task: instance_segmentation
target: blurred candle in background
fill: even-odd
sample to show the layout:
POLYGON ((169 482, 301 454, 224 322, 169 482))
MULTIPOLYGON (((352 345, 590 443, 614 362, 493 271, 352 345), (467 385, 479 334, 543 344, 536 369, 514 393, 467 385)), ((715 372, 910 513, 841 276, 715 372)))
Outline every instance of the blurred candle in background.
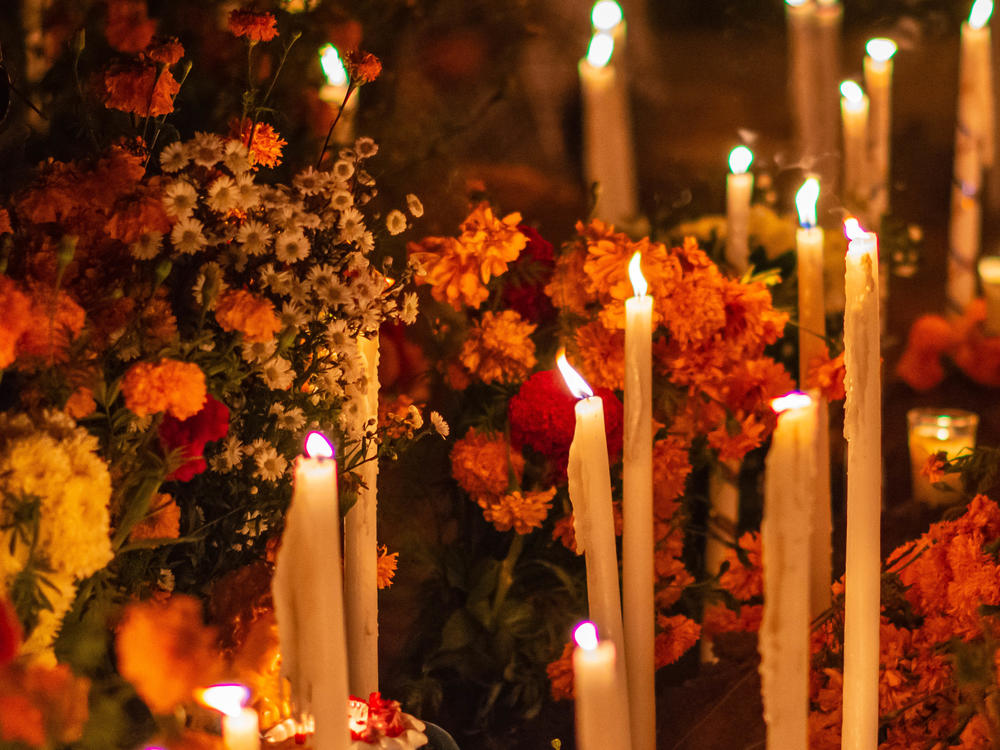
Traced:
POLYGON ((990 336, 1000 336, 1000 256, 995 255, 981 258, 978 264, 978 269, 986 306, 986 317, 984 325, 985 333, 990 336))
POLYGON ((892 40, 884 38, 873 38, 867 42, 864 63, 864 79, 871 106, 869 136, 870 171, 872 183, 869 199, 869 216, 877 222, 890 211, 891 175, 891 129, 893 57, 898 48, 892 40))
POLYGON ((750 208, 754 181, 753 174, 748 171, 755 155, 750 149, 741 145, 731 151, 729 157, 730 172, 727 176, 727 224, 726 259, 730 266, 740 274, 746 271, 749 265, 749 226, 750 208))
POLYGON ((848 80, 841 82, 841 109, 843 124, 843 182, 845 198, 849 206, 856 211, 865 208, 870 191, 869 187, 867 165, 869 101, 861 87, 855 81, 848 80))

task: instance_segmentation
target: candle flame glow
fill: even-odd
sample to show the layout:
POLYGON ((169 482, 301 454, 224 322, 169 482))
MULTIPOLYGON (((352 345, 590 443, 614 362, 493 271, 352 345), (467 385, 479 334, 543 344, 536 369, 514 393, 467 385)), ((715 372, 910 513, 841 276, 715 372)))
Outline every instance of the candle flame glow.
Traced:
POLYGON ((556 359, 557 365, 570 391, 575 397, 579 399, 593 396, 593 391, 580 374, 569 364, 565 354, 565 349, 560 349, 556 359))
POLYGON ((840 85, 840 91, 843 97, 851 104, 859 104, 864 98, 864 93, 861 87, 854 80, 845 80, 840 85))
POLYGON ((593 67, 600 68, 607 66, 612 56, 614 49, 614 40, 612 36, 605 32, 594 33, 591 39, 588 49, 586 58, 588 63, 593 67))
POLYGON ((774 411, 779 414, 788 410, 804 408, 810 406, 813 402, 811 397, 805 393, 797 391, 793 391, 781 397, 771 400, 771 406, 774 411))
POLYGON ((866 45, 866 52, 872 59, 878 62, 886 62, 891 59, 897 51, 897 45, 893 40, 886 38, 873 38, 868 41, 866 45))
POLYGON ((970 26, 975 29, 981 29, 990 20, 994 7, 993 0, 976 0, 971 9, 968 22, 970 26))
POLYGON ((614 0, 600 0, 593 5, 591 19, 593 27, 600 31, 610 31, 623 21, 623 14, 620 4, 614 0))
POLYGON ((786 0, 786 4, 792 7, 797 7, 805 4, 810 0, 786 0))
POLYGON ((988 283, 996 283, 1000 282, 1000 256, 993 255, 981 258, 978 264, 978 272, 983 282, 988 283))
POLYGON ((844 222, 844 231, 846 236, 851 240, 860 239, 868 233, 863 229, 856 218, 852 217, 848 217, 844 222))
POLYGON ((936 436, 938 440, 943 441, 948 440, 951 434, 950 430, 942 427, 936 431, 936 436))
POLYGON ((333 447, 323 433, 316 431, 312 431, 306 437, 304 449, 307 456, 314 458, 331 458, 335 455, 333 447))
POLYGON ((348 79, 347 72, 336 47, 331 44, 326 44, 320 50, 320 60, 322 69, 327 80, 328 85, 338 87, 346 87, 348 84, 348 79))
POLYGON ((805 181, 797 192, 795 197, 795 201, 799 217, 800 225, 804 228, 811 228, 816 226, 817 222, 817 213, 816 206, 818 199, 820 187, 818 181, 815 177, 811 177, 805 180, 805 181))
POLYGON ((647 294, 648 285, 641 271, 641 252, 636 252, 633 256, 628 266, 628 271, 634 294, 637 297, 643 297, 647 294))
POLYGON ((230 716, 238 716, 250 695, 250 689, 241 684, 232 683, 230 684, 217 684, 201 690, 198 697, 203 704, 230 716))
POLYGON ((574 640, 579 647, 588 651, 592 651, 597 648, 599 640, 596 625, 588 621, 584 621, 577 626, 573 635, 574 640))
POLYGON ((730 169, 733 174, 742 174, 747 172, 754 158, 753 152, 745 146, 741 145, 733 149, 729 155, 729 163, 730 169))

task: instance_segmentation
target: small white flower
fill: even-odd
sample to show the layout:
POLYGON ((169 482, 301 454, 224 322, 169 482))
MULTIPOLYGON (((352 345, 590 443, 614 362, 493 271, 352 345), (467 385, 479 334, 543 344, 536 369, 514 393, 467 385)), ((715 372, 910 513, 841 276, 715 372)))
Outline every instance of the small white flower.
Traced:
POLYGON ((234 175, 241 175, 249 170, 252 166, 249 157, 249 152, 245 144, 238 140, 229 140, 225 143, 222 161, 225 167, 229 169, 234 175))
POLYGON ((346 350, 351 340, 348 334, 347 325, 347 321, 343 319, 334 319, 329 322, 325 333, 325 337, 328 345, 333 353, 340 353, 346 350))
POLYGON ((270 413, 276 417, 275 422, 275 426, 279 429, 293 433, 304 427, 306 420, 303 410, 298 407, 292 407, 286 410, 279 404, 275 404, 270 408, 270 413))
POLYGON ((290 301, 284 303, 279 314, 279 319, 283 329, 298 329, 304 327, 308 322, 308 318, 301 304, 290 301))
POLYGON ((162 245, 163 233, 154 230, 144 233, 134 242, 129 247, 130 253, 136 260, 147 260, 156 256, 162 245))
POLYGON ((341 241, 353 243, 361 238, 365 230, 363 213, 353 208, 349 208, 343 212, 337 226, 341 232, 341 241))
POLYGON ((173 591, 175 587, 175 577, 172 571, 167 568, 160 568, 159 575, 157 581, 157 587, 166 592, 169 593, 173 591))
POLYGON ((290 271, 286 270, 276 270, 270 262, 260 269, 259 274, 260 281, 262 286, 269 289, 276 294, 281 295, 287 293, 291 275, 290 271))
POLYGON ((280 262, 291 263, 303 260, 309 255, 310 249, 308 240, 302 232, 297 230, 286 230, 277 235, 275 239, 275 256, 280 262))
POLYGON ((268 442, 262 438, 256 438, 249 444, 244 445, 244 454, 249 457, 253 456, 258 452, 270 446, 268 442))
POLYGON ((403 302, 402 309, 400 313, 400 318, 404 324, 412 324, 416 319, 418 312, 418 298, 416 292, 407 292, 403 298, 403 302))
POLYGON ((413 194, 407 194, 406 199, 407 206, 409 211, 413 217, 418 218, 422 216, 424 212, 423 204, 417 196, 413 194))
POLYGON ((265 224, 251 219, 241 226, 237 234, 236 239, 241 246, 244 252, 251 256, 262 255, 267 251, 267 245, 271 238, 271 231, 265 224))
POLYGON ((337 180, 344 182, 351 178, 355 171, 355 167, 353 163, 347 160, 341 159, 336 162, 333 167, 332 173, 337 180))
POLYGON ((282 477, 286 470, 288 463, 284 456, 279 455, 273 445, 266 443, 255 451, 253 458, 256 466, 254 476, 262 481, 275 482, 282 477))
POLYGON ((193 254, 203 249, 207 243, 202 223, 195 218, 183 218, 175 225, 171 233, 171 241, 176 251, 183 254, 193 254))
POLYGON ((344 147, 339 149, 338 154, 338 160, 342 160, 350 162, 355 162, 358 158, 358 152, 349 147, 344 147))
POLYGON ((212 462, 212 468, 217 471, 224 472, 230 471, 238 467, 242 462, 246 448, 235 435, 231 434, 227 436, 222 444, 222 450, 213 457, 212 462))
POLYGON ((342 189, 338 189, 331 194, 329 206, 337 211, 344 211, 352 206, 354 202, 354 197, 349 191, 342 189))
POLYGON ((170 144, 163 149, 160 155, 160 164, 163 171, 171 173, 176 172, 184 168, 188 164, 190 160, 184 144, 179 141, 170 144))
POLYGON ((219 213, 228 213, 237 207, 239 201, 239 197, 235 183, 232 178, 226 175, 222 175, 214 181, 208 189, 208 197, 206 203, 210 208, 219 213))
POLYGON ((369 137, 360 137, 356 139, 355 148, 359 159, 364 159, 369 158, 378 153, 378 146, 376 142, 369 137))
POLYGON ((241 349, 241 355, 244 360, 249 363, 262 363, 267 361, 274 355, 277 345, 276 341, 272 339, 268 341, 243 343, 241 349))
POLYGON ((395 209, 390 211, 386 218, 386 226, 389 234, 394 236, 403 232, 407 227, 407 221, 405 215, 400 211, 395 209))
POLYGON ((292 385, 294 381, 295 373, 291 368, 290 362, 280 357, 273 357, 261 365, 260 376, 267 386, 272 390, 288 390, 292 385))
POLYGON ((188 153, 192 161, 196 164, 207 167, 213 167, 220 160, 223 150, 223 143, 221 138, 211 133, 198 132, 188 144, 188 153))
POLYGON ((446 421, 438 411, 432 411, 430 415, 430 420, 432 425, 435 430, 442 438, 446 438, 450 432, 450 427, 446 421))
POLYGON ((366 230, 356 244, 356 245, 361 252, 366 255, 371 253, 374 248, 375 242, 373 232, 366 230))
POLYGON ((170 183, 164 191, 163 203, 168 214, 181 219, 189 217, 197 204, 197 193, 193 185, 182 179, 170 183))
POLYGON ((202 267, 192 287, 192 293, 195 303, 200 306, 207 306, 207 309, 214 309, 219 295, 228 288, 223 276, 220 265, 215 262, 209 262, 202 267))
POLYGON ((293 275, 290 280, 287 296, 293 302, 300 305, 304 305, 310 292, 311 286, 307 280, 300 279, 298 276, 293 275))
POLYGON ((407 416, 405 421, 411 425, 414 429, 418 429, 423 426, 423 418, 419 410, 416 406, 411 404, 408 408, 407 416))
POLYGON ((254 208, 258 205, 260 198, 260 188, 254 183, 252 174, 246 173, 237 174, 236 181, 239 208, 244 211, 248 211, 254 208))
POLYGON ((319 192, 322 185, 319 173, 311 166, 306 169, 294 177, 293 182, 302 195, 306 196, 315 194, 319 192))

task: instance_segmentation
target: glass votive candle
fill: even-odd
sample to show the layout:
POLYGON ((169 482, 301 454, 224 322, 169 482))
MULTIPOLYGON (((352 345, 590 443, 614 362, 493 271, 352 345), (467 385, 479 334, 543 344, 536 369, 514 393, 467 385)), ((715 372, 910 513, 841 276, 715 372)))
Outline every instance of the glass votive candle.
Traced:
POLYGON ((986 306, 985 333, 992 336, 1000 336, 1000 255, 982 257, 978 264, 978 270, 986 306))
POLYGON ((954 409, 918 408, 907 411, 908 439, 914 500, 931 505, 951 504, 957 500, 962 489, 959 474, 946 474, 942 481, 951 489, 937 489, 921 472, 931 455, 944 451, 948 459, 954 459, 962 450, 974 448, 979 416, 972 412, 954 409))

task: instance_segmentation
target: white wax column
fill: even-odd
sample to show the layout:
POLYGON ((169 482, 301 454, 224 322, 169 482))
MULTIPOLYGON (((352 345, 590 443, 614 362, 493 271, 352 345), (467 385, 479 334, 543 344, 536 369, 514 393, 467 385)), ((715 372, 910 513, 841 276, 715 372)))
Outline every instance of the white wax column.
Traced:
POLYGON ((871 179, 869 214, 876 221, 889 212, 891 179, 890 172, 891 126, 891 102, 893 63, 889 49, 894 50, 895 46, 890 40, 872 39, 868 46, 869 52, 864 59, 864 71, 865 85, 871 104, 869 136, 869 144, 871 179), (878 42, 886 42, 885 49, 879 49, 878 42))
MULTIPOLYGON (((597 182, 597 197, 594 213, 595 217, 614 224, 619 224, 634 218, 638 212, 636 176, 627 93, 615 64, 610 63, 610 48, 606 58, 591 55, 580 60, 578 66, 582 95, 584 174, 588 186, 597 182)), ((611 34, 596 34, 591 45, 592 52, 598 40, 605 41, 605 47, 612 47, 611 34)))
POLYGON ((788 49, 788 87, 791 98, 796 137, 799 157, 813 158, 820 152, 820 135, 817 128, 818 120, 816 91, 818 70, 814 63, 816 56, 816 45, 814 36, 815 4, 812 0, 785 0, 788 49))
MULTIPOLYGON (((738 484, 741 461, 730 460, 713 466, 709 478, 708 490, 709 510, 709 529, 705 544, 705 570, 710 575, 717 575, 728 551, 736 541, 735 532, 738 523, 740 494, 738 484)), ((702 663, 707 663, 715 661, 711 640, 702 637, 700 645, 702 663)))
POLYGON ((991 167, 994 159, 995 141, 994 84, 991 31, 988 22, 992 4, 981 0, 973 5, 969 21, 963 23, 961 31, 959 106, 959 121, 971 128, 977 142, 983 167, 991 167))
POLYGON ((754 181, 753 174, 748 171, 753 158, 752 152, 744 146, 739 146, 730 153, 729 160, 731 171, 727 176, 727 221, 726 260, 733 269, 742 274, 749 267, 749 230, 750 208, 754 181))
POLYGON ((283 674, 291 684, 293 705, 298 713, 314 715, 316 729, 312 745, 317 750, 345 750, 350 742, 346 718, 348 695, 341 556, 340 552, 342 529, 336 480, 337 464, 332 458, 310 458, 302 456, 296 462, 294 491, 276 564, 272 587, 279 632, 283 674))
POLYGON ((978 269, 986 305, 985 332, 991 336, 1000 336, 1000 256, 990 256, 982 258, 979 262, 978 269))
POLYGON ((652 437, 652 297, 643 295, 626 299, 624 415, 623 500, 623 601, 630 716, 634 750, 656 750, 655 679, 654 642, 655 638, 652 437))
POLYGON ((810 626, 810 573, 803 561, 810 558, 810 529, 816 479, 817 403, 803 393, 794 393, 772 402, 780 412, 766 461, 764 512, 761 526, 763 557, 764 601, 759 639, 761 660, 760 670, 766 727, 766 747, 770 750, 783 750, 808 747, 810 626))
POLYGON ((625 704, 626 689, 619 681, 615 645, 606 639, 593 648, 576 647, 573 654, 575 706, 577 750, 630 750, 628 716, 628 709, 625 704))
POLYGON ((843 159, 844 191, 850 205, 856 209, 866 206, 869 192, 867 164, 867 154, 869 103, 868 98, 857 85, 847 80, 842 86, 841 108, 843 129, 843 159), (846 84, 854 84, 845 90, 846 84))
MULTIPOLYGON (((377 572, 378 568, 377 521, 377 484, 378 470, 377 447, 374 443, 368 446, 367 460, 359 469, 364 485, 359 489, 357 501, 347 514, 345 520, 345 554, 344 573, 346 624, 349 660, 349 686, 352 694, 366 696, 378 690, 378 604, 377 572)), ((365 364, 366 383, 359 415, 362 424, 357 432, 362 434, 369 420, 377 419, 379 383, 378 378, 379 340, 376 336, 371 338, 360 337, 358 341, 360 351, 365 364)))
POLYGON ((840 123, 838 87, 841 76, 843 4, 838 1, 821 0, 817 3, 813 21, 814 25, 815 53, 811 59, 815 81, 815 110, 817 137, 816 161, 814 168, 822 174, 824 183, 830 196, 836 194, 838 181, 836 154, 840 144, 840 123))
POLYGON ((238 714, 224 714, 222 720, 222 729, 224 746, 226 750, 260 750, 260 739, 259 724, 257 712, 245 706, 238 714))
POLYGON ((880 593, 881 427, 881 399, 877 236, 861 232, 849 245, 846 260, 845 290, 846 302, 844 327, 846 400, 844 434, 848 443, 847 476, 847 540, 845 586, 845 634, 842 747, 846 750, 876 750, 878 742, 878 693, 880 593))
POLYGON ((826 334, 823 262, 824 232, 821 227, 798 228, 796 235, 798 291, 799 345, 799 387, 804 389, 810 362, 825 353, 825 338, 826 334))

